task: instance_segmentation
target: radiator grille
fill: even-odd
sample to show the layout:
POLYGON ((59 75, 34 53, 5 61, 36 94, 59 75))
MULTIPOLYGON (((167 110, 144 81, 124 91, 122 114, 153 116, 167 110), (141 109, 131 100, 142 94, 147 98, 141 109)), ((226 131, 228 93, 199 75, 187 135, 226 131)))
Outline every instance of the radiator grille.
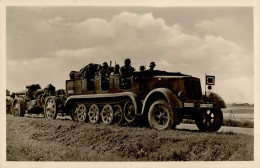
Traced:
POLYGON ((189 78, 185 80, 186 95, 188 99, 197 100, 201 100, 202 98, 202 94, 200 80, 192 78, 189 78))

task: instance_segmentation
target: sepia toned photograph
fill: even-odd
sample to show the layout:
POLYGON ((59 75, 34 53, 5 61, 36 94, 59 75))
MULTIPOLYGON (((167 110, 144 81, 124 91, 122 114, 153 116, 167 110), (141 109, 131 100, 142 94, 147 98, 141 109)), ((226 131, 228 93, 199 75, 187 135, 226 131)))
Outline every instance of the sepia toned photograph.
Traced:
POLYGON ((191 6, 123 5, 45 6, 20 6, 11 5, 5 7, 6 29, 6 55, 5 60, 6 88, 5 147, 4 151, 6 158, 0 158, 7 162, 27 161, 36 163, 59 162, 101 162, 126 163, 144 162, 169 163, 199 161, 246 161, 255 162, 255 112, 254 26, 254 6, 191 6))

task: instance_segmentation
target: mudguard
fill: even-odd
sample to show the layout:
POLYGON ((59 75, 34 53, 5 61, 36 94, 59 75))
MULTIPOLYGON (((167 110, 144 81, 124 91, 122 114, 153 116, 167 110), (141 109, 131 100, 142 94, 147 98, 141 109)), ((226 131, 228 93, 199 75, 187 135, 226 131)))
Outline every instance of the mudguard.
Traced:
POLYGON ((154 101, 162 98, 166 100, 172 108, 182 108, 183 106, 182 102, 178 99, 178 98, 170 89, 164 88, 159 88, 155 89, 150 92, 149 93, 144 100, 142 108, 141 115, 143 115, 145 111, 148 111, 151 105, 154 101))
POLYGON ((217 94, 213 92, 206 92, 206 95, 207 101, 214 103, 215 108, 226 108, 226 105, 223 99, 217 94))
MULTIPOLYGON (((137 95, 135 93, 129 92, 123 92, 119 93, 114 93, 110 94, 112 93, 102 94, 96 94, 80 95, 73 95, 68 98, 65 103, 64 106, 66 110, 70 108, 69 107, 74 100, 94 99, 105 98, 123 97, 125 96, 129 97, 132 101, 134 105, 135 109, 135 114, 139 113, 138 112, 138 108, 136 98, 137 100, 137 95)), ((67 111, 66 112, 67 114, 67 111)))

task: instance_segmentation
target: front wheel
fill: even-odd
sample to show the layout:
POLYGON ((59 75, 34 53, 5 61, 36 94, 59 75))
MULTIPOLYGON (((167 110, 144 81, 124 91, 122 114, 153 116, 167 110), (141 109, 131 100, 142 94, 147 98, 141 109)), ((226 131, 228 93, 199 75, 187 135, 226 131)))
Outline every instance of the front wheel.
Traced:
POLYGON ((195 121, 197 126, 200 131, 207 132, 211 132, 218 131, 220 128, 223 122, 223 114, 221 110, 222 109, 202 109, 197 116, 195 121))
POLYGON ((163 100, 156 100, 151 106, 148 113, 148 119, 150 127, 155 129, 160 130, 170 129, 173 127, 174 123, 175 113, 177 112, 174 112, 169 104, 163 100))

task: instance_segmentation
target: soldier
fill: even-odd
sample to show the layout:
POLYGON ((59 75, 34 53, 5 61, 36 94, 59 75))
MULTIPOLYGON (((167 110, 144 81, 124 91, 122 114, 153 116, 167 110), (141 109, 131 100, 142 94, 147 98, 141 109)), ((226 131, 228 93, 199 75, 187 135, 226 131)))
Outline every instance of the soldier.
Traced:
POLYGON ((117 64, 115 65, 114 74, 119 74, 120 67, 119 64, 117 64))
POLYGON ((100 77, 101 75, 102 90, 109 90, 109 79, 111 72, 109 69, 107 62, 104 62, 102 68, 99 72, 100 77))
POLYGON ((152 71, 153 71, 156 65, 155 62, 151 62, 149 66, 150 67, 149 70, 152 71))
POLYGON ((125 58, 124 64, 125 64, 124 66, 120 68, 120 74, 122 78, 128 78, 133 76, 134 69, 131 65, 131 61, 128 57, 126 60, 125 58))
POLYGON ((125 58, 124 64, 125 64, 124 66, 120 68, 121 84, 122 88, 127 89, 131 88, 131 78, 133 75, 134 69, 131 65, 131 61, 128 57, 126 60, 125 58))
POLYGON ((141 71, 145 71, 146 67, 145 69, 145 66, 141 65, 143 66, 140 66, 139 70, 141 71))

